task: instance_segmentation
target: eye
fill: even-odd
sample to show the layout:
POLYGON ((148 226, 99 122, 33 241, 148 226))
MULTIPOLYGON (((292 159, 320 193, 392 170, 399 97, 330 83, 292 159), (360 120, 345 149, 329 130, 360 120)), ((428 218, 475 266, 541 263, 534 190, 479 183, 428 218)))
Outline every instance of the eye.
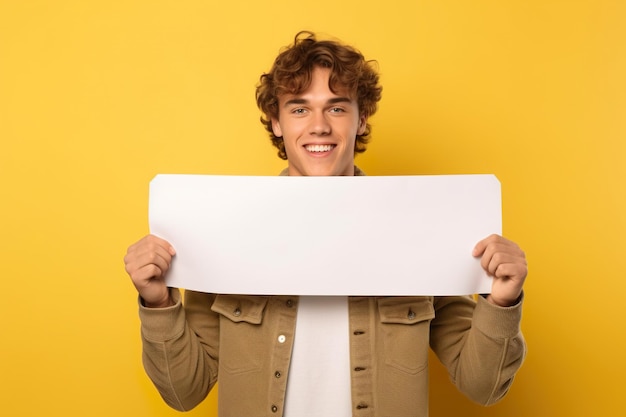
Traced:
POLYGON ((295 108, 290 112, 297 115, 299 115, 303 114, 307 111, 303 108, 295 108))
POLYGON ((343 108, 339 107, 334 107, 329 110, 332 113, 341 113, 346 111, 343 108))

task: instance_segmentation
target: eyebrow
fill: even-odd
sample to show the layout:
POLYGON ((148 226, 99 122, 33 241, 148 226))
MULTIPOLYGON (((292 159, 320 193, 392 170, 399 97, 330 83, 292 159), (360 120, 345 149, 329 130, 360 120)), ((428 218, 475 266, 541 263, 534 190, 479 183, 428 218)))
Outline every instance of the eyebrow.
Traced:
MULTIPOLYGON (((353 101, 348 97, 336 97, 328 100, 326 104, 351 103, 353 101)), ((308 100, 300 98, 296 98, 289 100, 284 103, 283 107, 286 107, 292 105, 298 105, 307 104, 308 100)))

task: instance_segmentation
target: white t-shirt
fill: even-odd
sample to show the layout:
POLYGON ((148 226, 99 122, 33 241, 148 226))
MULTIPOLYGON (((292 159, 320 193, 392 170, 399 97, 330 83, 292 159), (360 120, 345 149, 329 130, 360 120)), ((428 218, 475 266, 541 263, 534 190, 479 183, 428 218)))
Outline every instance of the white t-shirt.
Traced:
POLYGON ((302 296, 299 300, 294 345, 288 378, 284 417, 352 417, 351 402, 348 297, 332 296, 302 296))

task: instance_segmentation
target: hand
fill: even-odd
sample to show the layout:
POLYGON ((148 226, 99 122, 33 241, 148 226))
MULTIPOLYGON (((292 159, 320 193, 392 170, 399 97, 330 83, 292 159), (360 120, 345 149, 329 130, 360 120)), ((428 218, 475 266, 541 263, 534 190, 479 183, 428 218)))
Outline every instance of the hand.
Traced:
POLYGON ((124 259, 126 272, 128 273, 140 296, 143 300, 146 307, 156 308, 170 306, 174 304, 170 296, 169 290, 165 283, 164 277, 170 266, 172 258, 175 254, 174 248, 166 241, 153 235, 147 235, 136 243, 130 246, 124 259))
POLYGON ((527 264, 524 252, 515 243, 500 236, 494 234, 479 242, 475 247, 473 251, 473 256, 477 257, 482 256, 481 265, 489 275, 493 277, 492 292, 487 296, 487 300, 493 304, 505 307, 511 306, 517 303, 522 292, 522 288, 527 274, 527 264))

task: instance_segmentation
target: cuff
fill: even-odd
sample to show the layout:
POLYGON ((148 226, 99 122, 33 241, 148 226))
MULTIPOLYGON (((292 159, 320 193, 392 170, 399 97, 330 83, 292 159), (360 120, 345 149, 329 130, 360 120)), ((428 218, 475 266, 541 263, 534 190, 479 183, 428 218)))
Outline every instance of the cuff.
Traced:
POLYGON ((175 288, 171 288, 171 296, 175 304, 173 306, 162 308, 148 308, 143 305, 143 301, 140 297, 138 301, 139 307, 139 316, 141 323, 141 330, 144 337, 149 340, 153 341, 164 342, 173 339, 184 330, 185 322, 185 317, 184 310, 182 305, 180 291, 175 288))
POLYGON ((492 338, 509 338, 517 336, 520 331, 520 325, 522 313, 522 307, 524 295, 522 292, 518 303, 509 307, 501 307, 488 302, 486 299, 480 296, 478 298, 476 307, 474 312, 473 325, 479 329, 483 333, 492 338))

